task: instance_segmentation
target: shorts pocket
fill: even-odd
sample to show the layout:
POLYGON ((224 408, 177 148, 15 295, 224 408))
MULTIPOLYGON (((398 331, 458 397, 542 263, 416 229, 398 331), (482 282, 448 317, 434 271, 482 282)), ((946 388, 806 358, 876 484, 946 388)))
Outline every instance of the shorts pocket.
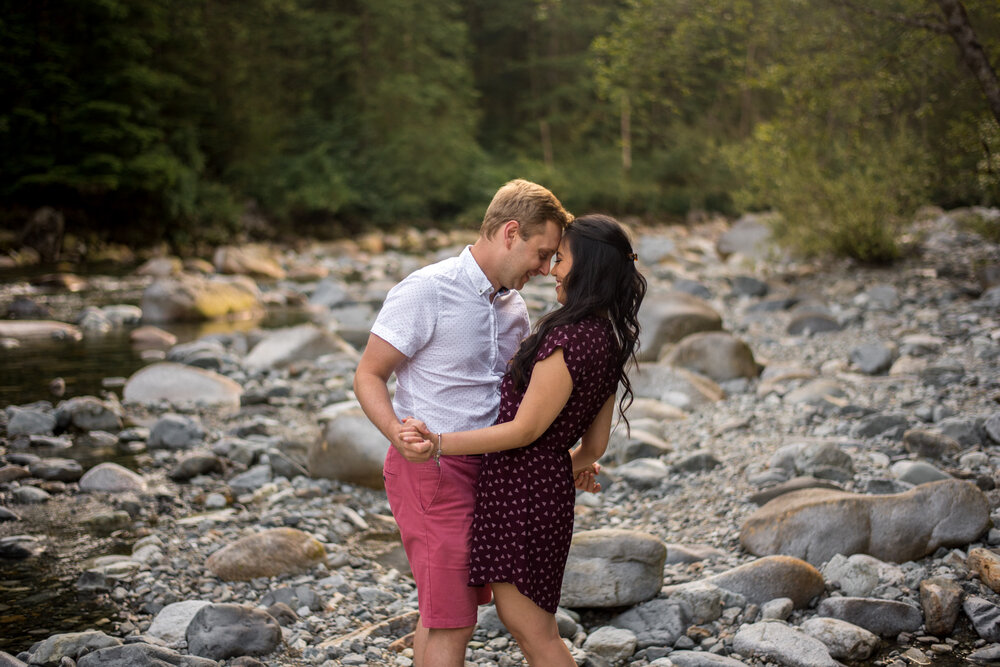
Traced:
POLYGON ((421 510, 425 512, 429 510, 438 497, 442 483, 442 471, 440 466, 434 461, 429 461, 424 463, 416 464, 418 466, 417 475, 418 480, 417 491, 418 500, 421 510))

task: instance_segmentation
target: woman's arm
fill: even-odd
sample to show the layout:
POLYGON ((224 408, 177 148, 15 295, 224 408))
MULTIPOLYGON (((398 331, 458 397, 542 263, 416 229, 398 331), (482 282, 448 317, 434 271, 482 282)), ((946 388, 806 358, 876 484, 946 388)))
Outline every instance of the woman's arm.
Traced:
MULTIPOLYGON (((542 435, 554 421, 567 402, 573 389, 572 379, 565 361, 562 348, 557 348, 551 355, 535 364, 527 389, 516 414, 512 421, 476 430, 441 434, 441 453, 446 455, 477 454, 507 450, 528 445, 542 435)), ((403 437, 409 441, 413 438, 428 439, 437 447, 437 435, 428 433, 421 422, 417 427, 419 434, 410 427, 411 435, 403 437)), ((413 422, 408 420, 405 425, 412 426, 413 422)))
POLYGON ((574 475, 589 467, 603 456, 607 448, 615 405, 615 394, 612 394, 607 400, 594 420, 582 436, 581 446, 571 451, 571 456, 574 475))

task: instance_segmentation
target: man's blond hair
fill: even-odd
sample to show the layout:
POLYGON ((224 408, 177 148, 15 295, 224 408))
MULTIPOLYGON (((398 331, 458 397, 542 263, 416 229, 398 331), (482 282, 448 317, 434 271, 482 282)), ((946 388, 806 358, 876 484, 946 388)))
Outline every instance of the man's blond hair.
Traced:
POLYGON ((522 179, 515 179, 505 184, 498 190, 486 211, 479 235, 489 239, 508 221, 515 220, 520 224, 520 236, 525 239, 543 231, 548 221, 555 222, 562 230, 572 221, 573 216, 565 210, 554 194, 541 185, 522 179))

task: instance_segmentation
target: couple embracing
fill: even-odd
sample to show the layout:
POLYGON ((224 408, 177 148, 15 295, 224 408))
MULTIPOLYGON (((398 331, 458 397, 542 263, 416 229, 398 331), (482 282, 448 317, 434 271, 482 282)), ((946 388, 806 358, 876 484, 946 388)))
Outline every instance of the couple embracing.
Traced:
POLYGON ((504 184, 487 209, 477 241, 458 255, 414 272, 390 291, 373 327, 355 377, 354 390, 365 412, 391 443, 384 465, 385 488, 417 586, 420 617, 414 639, 414 667, 461 667, 477 620, 477 606, 494 598, 499 615, 531 665, 576 665, 558 633, 555 615, 573 529, 575 488, 597 490, 595 463, 605 451, 616 408, 622 415, 633 397, 625 366, 635 359, 639 327, 636 315, 646 290, 628 236, 616 220, 599 214, 573 219, 550 190, 525 180, 504 184), (532 276, 553 274, 560 307, 540 319, 531 332, 526 305, 518 292, 532 276), (390 399, 387 381, 396 373, 396 394, 390 399))

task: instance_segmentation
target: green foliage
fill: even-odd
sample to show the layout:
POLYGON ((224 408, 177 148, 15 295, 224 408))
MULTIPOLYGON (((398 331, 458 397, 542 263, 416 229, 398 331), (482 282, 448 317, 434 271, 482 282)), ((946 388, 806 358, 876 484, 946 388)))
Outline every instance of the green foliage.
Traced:
MULTIPOLYGON (((888 18, 923 12, 923 20, 938 20, 934 3, 918 8, 903 0, 870 0, 861 12, 835 0, 462 0, 49 0, 45 2, 0 1, 0 219, 13 220, 41 204, 60 207, 72 232, 150 243, 166 240, 180 249, 241 237, 245 208, 261 213, 280 234, 326 229, 352 233, 364 227, 455 222, 475 227, 496 187, 514 176, 534 179, 552 188, 570 209, 663 219, 702 209, 736 215, 746 207, 779 209, 786 214, 781 233, 805 252, 838 252, 871 262, 895 257, 898 221, 919 201, 947 206, 1000 204, 1000 129, 948 37, 888 18)), ((993 0, 964 0, 974 29, 994 64, 1000 51, 1000 6, 993 0)))
POLYGON ((799 135, 777 132, 775 127, 762 124, 743 150, 736 151, 746 173, 748 187, 743 193, 742 203, 748 208, 771 208, 780 213, 772 223, 777 239, 807 256, 829 254, 850 257, 866 263, 888 263, 900 257, 903 250, 899 241, 904 224, 909 220, 926 187, 927 175, 919 150, 905 131, 899 131, 887 139, 881 135, 846 134, 814 136, 806 126, 799 135))

